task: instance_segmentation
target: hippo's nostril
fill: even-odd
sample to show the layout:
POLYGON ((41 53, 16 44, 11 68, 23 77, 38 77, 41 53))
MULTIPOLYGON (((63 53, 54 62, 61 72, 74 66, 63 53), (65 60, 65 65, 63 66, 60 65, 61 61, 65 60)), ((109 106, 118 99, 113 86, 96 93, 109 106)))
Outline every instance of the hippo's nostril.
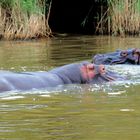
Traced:
POLYGON ((106 73, 105 66, 104 65, 100 65, 99 68, 100 75, 101 74, 105 74, 106 73))

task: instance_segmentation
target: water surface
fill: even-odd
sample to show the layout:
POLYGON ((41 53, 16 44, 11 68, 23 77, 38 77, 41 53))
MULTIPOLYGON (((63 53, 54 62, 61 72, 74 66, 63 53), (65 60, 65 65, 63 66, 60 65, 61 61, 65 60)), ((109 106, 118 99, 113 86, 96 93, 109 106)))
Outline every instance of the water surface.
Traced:
MULTIPOLYGON (((121 83, 121 81, 102 85, 71 85, 59 86, 55 88, 22 92, 18 91, 1 93, 0 96, 0 139, 3 140, 77 140, 123 140, 140 140, 140 92, 140 75, 139 66, 124 66, 119 65, 115 66, 105 66, 109 69, 127 77, 129 79, 121 83)), ((101 36, 62 36, 50 39, 37 41, 34 40, 30 41, 16 41, 12 42, 2 41, 0 43, 0 69, 15 71, 42 71, 51 69, 62 65, 85 60, 90 61, 93 55, 99 53, 103 53, 113 51, 117 49, 140 48, 140 38, 124 38, 101 36)))

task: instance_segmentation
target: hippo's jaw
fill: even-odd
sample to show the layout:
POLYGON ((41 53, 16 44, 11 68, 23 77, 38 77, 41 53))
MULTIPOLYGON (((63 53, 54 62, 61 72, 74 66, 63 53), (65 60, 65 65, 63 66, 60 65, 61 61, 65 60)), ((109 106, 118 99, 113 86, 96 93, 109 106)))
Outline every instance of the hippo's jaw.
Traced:
POLYGON ((86 78, 87 83, 92 83, 97 84, 99 83, 110 82, 118 80, 123 80, 124 78, 120 76, 113 72, 109 71, 106 70, 104 66, 105 65, 101 65, 89 64, 91 65, 87 65, 87 66, 82 68, 81 70, 82 76, 85 80, 86 78))
POLYGON ((105 54, 101 55, 103 54, 98 55, 98 54, 94 56, 93 59, 93 63, 98 64, 105 64, 109 65, 110 63, 110 65, 117 64, 121 64, 126 63, 126 58, 122 57, 118 56, 120 55, 116 56, 115 57, 115 53, 113 56, 106 56, 105 54))
POLYGON ((140 64, 140 49, 127 49, 129 50, 121 51, 117 51, 112 53, 102 54, 98 54, 93 57, 93 63, 98 64, 108 64, 106 65, 111 64, 109 65, 118 64, 140 64))
POLYGON ((116 80, 115 76, 114 78, 113 75, 107 74, 108 73, 104 74, 103 74, 99 76, 103 78, 101 79, 105 79, 104 80, 109 82, 113 81, 117 81, 116 80))
POLYGON ((109 64, 113 65, 118 64, 123 64, 127 63, 127 59, 125 58, 119 58, 117 59, 111 60, 109 64))
POLYGON ((122 81, 126 79, 126 78, 119 75, 115 73, 111 72, 112 73, 108 72, 105 74, 99 74, 94 77, 90 82, 90 83, 95 84, 101 84, 109 82, 120 81, 122 81))

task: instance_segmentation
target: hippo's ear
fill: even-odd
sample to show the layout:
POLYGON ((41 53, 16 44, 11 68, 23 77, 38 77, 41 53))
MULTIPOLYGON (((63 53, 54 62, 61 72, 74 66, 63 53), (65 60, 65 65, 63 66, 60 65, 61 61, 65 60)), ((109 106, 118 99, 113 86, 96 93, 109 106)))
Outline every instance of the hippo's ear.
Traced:
POLYGON ((93 70, 94 68, 94 64, 87 64, 87 69, 89 70, 93 70))
POLYGON ((90 63, 91 64, 87 64, 81 67, 80 70, 83 78, 87 80, 92 79, 95 75, 94 68, 94 64, 90 63))

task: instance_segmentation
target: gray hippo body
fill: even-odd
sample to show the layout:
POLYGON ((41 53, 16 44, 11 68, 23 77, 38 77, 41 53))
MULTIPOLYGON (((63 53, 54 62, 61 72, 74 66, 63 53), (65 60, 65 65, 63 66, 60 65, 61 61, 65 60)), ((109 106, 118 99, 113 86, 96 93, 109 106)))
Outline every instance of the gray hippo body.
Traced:
POLYGON ((92 58, 92 62, 95 64, 99 65, 100 64, 110 65, 119 64, 131 64, 140 65, 140 49, 132 48, 133 49, 121 50, 117 50, 114 52, 103 54, 97 54, 92 58))
POLYGON ((79 63, 76 63, 65 65, 61 67, 56 68, 47 72, 46 71, 42 72, 16 72, 4 71, 0 71, 0 92, 16 90, 22 90, 41 89, 49 87, 55 87, 59 85, 70 84, 89 84, 100 83, 117 80, 119 79, 123 79, 123 78, 115 73, 103 70, 102 66, 98 66, 88 62, 83 62, 79 63))

